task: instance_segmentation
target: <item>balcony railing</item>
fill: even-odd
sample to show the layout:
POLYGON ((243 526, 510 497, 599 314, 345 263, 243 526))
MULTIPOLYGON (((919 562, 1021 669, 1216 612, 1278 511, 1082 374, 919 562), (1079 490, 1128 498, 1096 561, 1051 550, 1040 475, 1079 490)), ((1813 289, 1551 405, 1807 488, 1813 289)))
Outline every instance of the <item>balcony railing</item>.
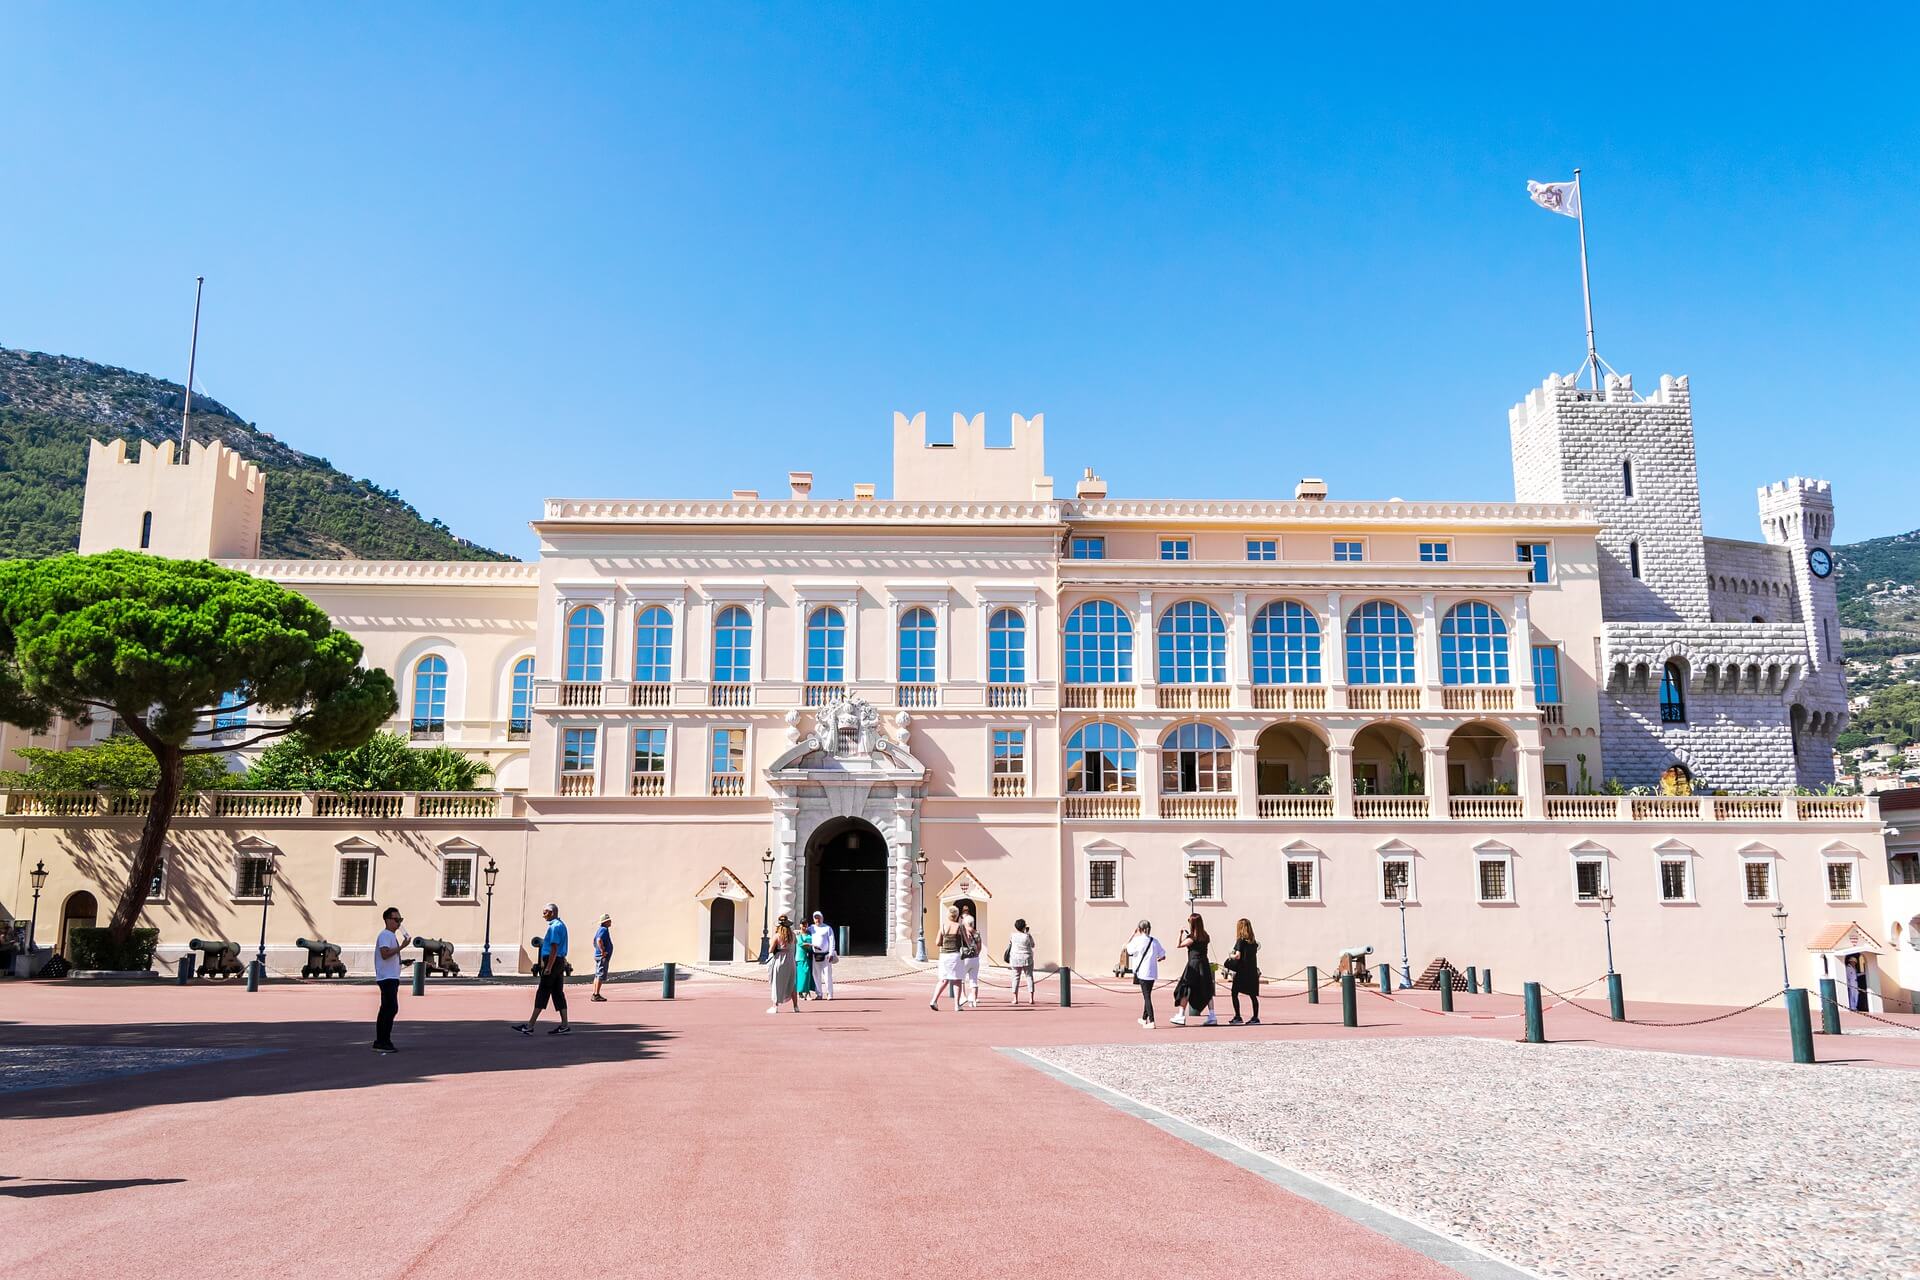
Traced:
POLYGON ((1515 705, 1515 691, 1512 687, 1490 686, 1449 686, 1442 689, 1442 709, 1452 711, 1511 711, 1515 705))
POLYGON ((1420 686, 1349 686, 1346 690, 1346 707, 1351 710, 1419 710, 1422 705, 1422 692, 1420 686))
POLYGON ((1323 686, 1297 685, 1260 685, 1253 688, 1253 704, 1256 709, 1267 710, 1324 710, 1327 705, 1327 689, 1323 686))
POLYGON ((746 789, 745 775, 740 774, 716 774, 710 778, 710 794, 715 797, 734 798, 744 796, 746 789))
POLYGON ((663 708, 670 705, 671 695, 671 686, 665 683, 647 682, 630 685, 629 702, 631 706, 645 708, 663 708))
POLYGON ((1552 820, 1601 821, 1613 820, 1619 816, 1620 801, 1614 797, 1604 796, 1578 795, 1574 796, 1549 796, 1545 798, 1546 816, 1552 820))
POLYGON ((423 793, 417 796, 417 815, 421 817, 446 818, 490 818, 499 816, 501 796, 490 793, 423 793))
POLYGON ((666 776, 660 773, 636 773, 631 779, 631 794, 636 797, 660 797, 666 794, 666 776))
POLYGON ((1631 818, 1635 821, 1704 821, 1707 815, 1699 799, 1692 797, 1641 796, 1628 798, 1631 818))
POLYGON ((1428 818, 1431 811, 1430 798, 1424 795, 1356 795, 1354 799, 1355 816, 1362 819, 1407 820, 1428 818))
POLYGON ((1258 817, 1265 819, 1331 819, 1334 815, 1333 796, 1302 793, 1257 797, 1258 817))
MULTIPOLYGON (((173 813, 180 818, 259 820, 306 818, 432 819, 489 818, 511 816, 512 801, 497 792, 385 792, 211 791, 180 796, 173 813)), ((151 805, 150 792, 40 792, 8 791, 0 794, 0 810, 6 817, 79 818, 138 818, 146 815, 151 805)))
POLYGON ((598 707, 602 705, 603 693, 602 686, 598 683, 586 682, 564 682, 558 687, 559 705, 566 708, 598 707))
POLYGON ((575 797, 594 795, 598 786, 595 774, 591 772, 567 772, 560 775, 559 794, 564 797, 575 797))
POLYGON ((392 819, 402 815, 405 797, 400 793, 381 793, 368 792, 336 794, 321 793, 316 796, 314 816, 392 819))
POLYGON ((1764 821, 1810 822, 1863 820, 1875 817, 1877 810, 1869 796, 1605 796, 1546 796, 1544 809, 1549 820, 1599 822, 1741 822, 1764 821))
POLYGON ((1565 709, 1563 704, 1554 703, 1552 704, 1542 704, 1540 708, 1543 724, 1550 725, 1562 725, 1565 721, 1565 709))
POLYGON ((1156 707, 1162 709, 1187 710, 1191 709, 1216 710, 1228 708, 1230 701, 1230 687, 1221 685, 1162 685, 1156 687, 1156 707))
POLYGON ((1448 797, 1448 811, 1451 818, 1461 820, 1492 820, 1517 819, 1523 816, 1523 799, 1516 795, 1461 795, 1448 797))
POLYGON ((911 683, 897 685, 897 705, 903 708, 923 709, 937 706, 938 685, 924 683, 911 683))
POLYGON ((1777 820, 1783 817, 1785 806, 1785 796, 1759 796, 1755 797, 1713 797, 1712 802, 1714 820, 1722 821, 1763 820, 1777 820))
POLYGON ((1072 793, 1065 796, 1063 802, 1064 816, 1071 819, 1138 819, 1141 813, 1140 796, 1136 793, 1072 793))
POLYGON ((1028 691, 1026 685, 988 685, 987 690, 987 704, 989 708, 1025 708, 1028 704, 1028 691))
POLYGON ((1062 689, 1063 705, 1069 709, 1088 709, 1121 710, 1135 708, 1137 691, 1134 685, 1067 685, 1062 689))
POLYGON ((1159 803, 1160 818, 1165 819, 1194 820, 1221 820, 1237 818, 1237 797, 1232 794, 1162 794, 1159 803))
POLYGON ((821 707, 844 699, 846 695, 846 687, 845 683, 815 682, 804 685, 804 704, 810 707, 821 707))
POLYGON ((710 705, 717 708, 743 708, 751 705, 752 685, 747 683, 715 683, 710 686, 710 705))
POLYGON ((1027 793, 1027 778, 1019 773, 1011 775, 997 775, 992 778, 991 793, 995 798, 1015 798, 1024 797, 1027 793))
POLYGON ((299 793, 217 792, 209 796, 213 817, 282 817, 301 816, 306 797, 299 793))

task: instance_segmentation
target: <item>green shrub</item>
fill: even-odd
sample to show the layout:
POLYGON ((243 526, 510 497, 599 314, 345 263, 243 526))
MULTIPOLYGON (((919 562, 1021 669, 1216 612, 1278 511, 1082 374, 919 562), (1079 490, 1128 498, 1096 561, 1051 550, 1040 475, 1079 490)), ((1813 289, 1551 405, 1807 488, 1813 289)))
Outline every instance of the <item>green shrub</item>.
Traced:
POLYGON ((70 933, 67 946, 68 958, 74 969, 87 970, 139 971, 151 969, 159 937, 158 928, 136 928, 123 946, 114 942, 111 929, 104 927, 74 928, 70 933))
POLYGON ((298 734, 291 735, 265 749, 245 777, 248 789, 269 790, 350 792, 371 791, 467 791, 480 789, 492 772, 485 763, 443 744, 418 749, 397 734, 382 731, 357 748, 318 753, 298 734))

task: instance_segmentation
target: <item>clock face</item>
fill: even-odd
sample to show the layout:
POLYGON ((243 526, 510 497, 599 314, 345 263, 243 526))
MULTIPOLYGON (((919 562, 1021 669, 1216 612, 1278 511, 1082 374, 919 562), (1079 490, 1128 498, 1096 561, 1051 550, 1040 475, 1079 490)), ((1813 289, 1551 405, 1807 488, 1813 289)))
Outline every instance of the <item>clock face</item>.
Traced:
POLYGON ((1833 565, 1830 553, 1825 548, 1815 548, 1809 552, 1809 565, 1813 573, 1820 578, 1827 578, 1832 571, 1833 565))

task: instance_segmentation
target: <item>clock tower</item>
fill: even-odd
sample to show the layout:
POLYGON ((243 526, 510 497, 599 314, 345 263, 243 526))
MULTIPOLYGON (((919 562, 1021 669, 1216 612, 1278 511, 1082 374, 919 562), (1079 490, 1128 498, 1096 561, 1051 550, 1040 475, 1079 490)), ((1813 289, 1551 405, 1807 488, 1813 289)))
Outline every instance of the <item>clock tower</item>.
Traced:
POLYGON ((1766 542, 1786 549, 1800 620, 1805 631, 1809 663, 1808 672, 1795 694, 1792 710, 1797 769, 1801 782, 1830 779, 1829 757, 1833 738, 1845 725, 1847 709, 1832 541, 1835 511, 1829 482, 1793 477, 1758 490, 1759 515, 1766 542))

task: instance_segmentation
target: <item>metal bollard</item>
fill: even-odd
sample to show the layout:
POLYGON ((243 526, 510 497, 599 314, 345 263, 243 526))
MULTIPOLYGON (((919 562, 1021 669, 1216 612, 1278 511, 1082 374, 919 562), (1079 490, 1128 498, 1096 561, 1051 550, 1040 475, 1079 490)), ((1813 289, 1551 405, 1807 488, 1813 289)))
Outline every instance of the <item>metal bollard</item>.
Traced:
POLYGON ((1383 965, 1378 968, 1380 990, 1382 994, 1391 994, 1393 990, 1393 971, 1391 965, 1383 965))
POLYGON ((1306 969, 1307 992, 1306 997, 1308 1003, 1315 1004, 1320 1003, 1320 991, 1319 974, 1317 966, 1308 965, 1306 969))
POLYGON ((1477 994, 1479 990, 1479 980, 1476 966, 1469 966, 1466 972, 1467 990, 1469 994, 1477 994))
POLYGON ((1342 1008, 1343 1026, 1350 1028, 1357 1026, 1357 1013, 1355 979, 1351 973, 1341 975, 1342 1008))
POLYGON ((247 969, 246 990, 250 992, 257 992, 260 986, 262 966, 257 960, 249 963, 247 969))
POLYGON ((1443 967, 1438 976, 1440 999, 1440 1008, 1442 1012, 1452 1012, 1454 1008, 1452 980, 1451 972, 1443 967))
POLYGON ((1804 988, 1790 988, 1785 992, 1793 1059, 1797 1064, 1811 1064, 1817 1061, 1814 1051, 1808 993, 1804 988))
POLYGON ((178 958, 177 967, 177 984, 182 985, 187 985, 193 977, 195 960, 194 954, 190 952, 178 958))
POLYGON ((1071 987, 1071 970, 1063 966, 1057 970, 1059 989, 1059 1003, 1061 1007, 1068 1008, 1072 1006, 1071 987))
POLYGON ((1835 979, 1822 977, 1819 982, 1822 1024, 1822 1034, 1835 1035, 1841 1034, 1841 1029, 1835 979))
POLYGON ((1543 1011, 1541 1001, 1541 989, 1538 983, 1528 982, 1523 984, 1523 991, 1525 1014, 1525 1042, 1533 1044, 1545 1043, 1543 1011))
POLYGON ((850 926, 842 925, 837 927, 836 933, 838 950, 837 954, 844 955, 850 951, 850 926))
POLYGON ((675 999, 676 965, 672 962, 668 962, 663 966, 661 981, 661 998, 665 1000, 675 999))
POLYGON ((1607 975, 1607 987, 1611 1020, 1618 1022, 1625 1020, 1622 980, 1618 973, 1607 975))
POLYGON ((427 967, 424 957, 412 966, 412 976, 411 995, 416 996, 423 996, 425 992, 427 973, 427 967))
POLYGON ((1494 994, 1494 987, 1491 969, 1487 968, 1482 970, 1481 977, 1483 991, 1488 994, 1494 994))

